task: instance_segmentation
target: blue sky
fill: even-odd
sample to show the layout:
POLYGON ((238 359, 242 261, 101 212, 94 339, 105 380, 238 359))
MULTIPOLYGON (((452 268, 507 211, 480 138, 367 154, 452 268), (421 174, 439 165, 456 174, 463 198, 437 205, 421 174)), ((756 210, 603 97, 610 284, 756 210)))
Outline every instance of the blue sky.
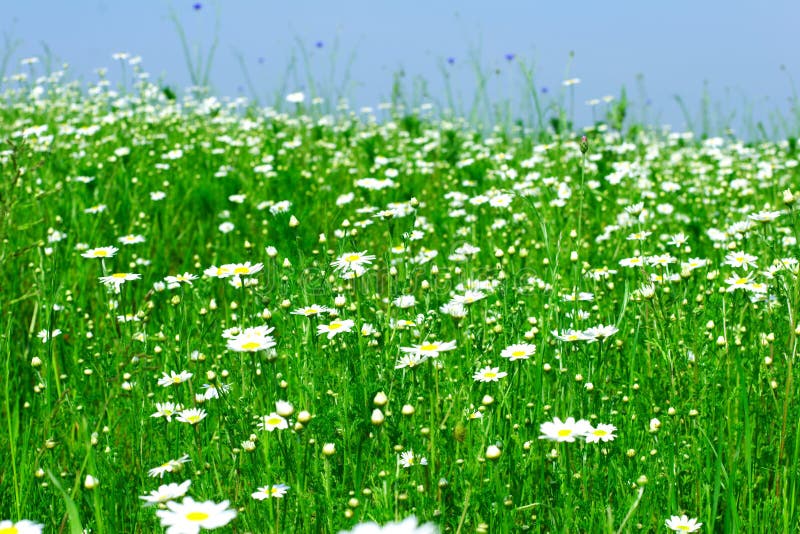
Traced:
POLYGON ((253 96, 237 57, 241 57, 260 102, 272 104, 278 92, 309 90, 309 73, 324 95, 333 96, 343 89, 353 107, 374 106, 390 97, 394 74, 403 69, 408 96, 416 80, 426 80, 428 94, 417 99, 447 106, 443 69, 447 72, 456 108, 469 112, 478 82, 474 67, 481 68, 492 103, 510 99, 512 116, 532 116, 519 62, 534 67, 536 88, 550 91, 541 98, 559 99, 572 109, 578 126, 591 121, 593 112, 584 102, 607 95, 617 96, 624 85, 633 104, 631 114, 681 129, 688 126, 673 95, 680 95, 696 116, 705 89, 710 97, 712 126, 731 114, 741 134, 759 120, 770 130, 776 109, 787 115, 792 91, 790 77, 800 78, 800 62, 795 39, 800 3, 796 0, 768 0, 761 2, 706 0, 570 2, 516 1, 322 1, 224 0, 202 2, 201 10, 193 9, 195 1, 27 0, 1 0, 0 30, 20 43, 6 75, 18 70, 18 59, 43 53, 44 43, 58 60, 68 62, 73 76, 93 81, 96 67, 108 67, 110 75, 119 80, 119 67, 110 57, 116 51, 142 56, 144 70, 178 88, 191 83, 170 8, 181 23, 192 50, 208 51, 217 30, 218 46, 210 78, 217 94, 253 96), (578 77, 582 83, 564 91, 563 79, 578 77))

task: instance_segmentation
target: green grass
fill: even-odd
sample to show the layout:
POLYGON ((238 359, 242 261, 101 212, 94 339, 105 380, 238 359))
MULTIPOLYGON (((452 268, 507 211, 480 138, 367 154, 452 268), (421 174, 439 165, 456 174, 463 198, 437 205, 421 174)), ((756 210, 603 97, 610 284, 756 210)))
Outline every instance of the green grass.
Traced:
MULTIPOLYGON (((750 143, 651 130, 641 123, 621 134, 604 125, 587 129, 588 153, 581 153, 578 134, 566 133, 572 104, 554 114, 561 136, 545 126, 553 107, 532 96, 532 130, 511 123, 489 131, 411 107, 386 107, 387 120, 345 109, 325 117, 310 101, 284 112, 200 96, 175 100, 151 84, 137 80, 130 91, 113 95, 104 83, 87 92, 53 74, 39 97, 31 97, 32 81, 20 79, 5 90, 0 110, 2 363, 0 370, 0 518, 41 522, 47 532, 159 532, 157 511, 139 498, 162 484, 192 480, 188 494, 198 501, 229 501, 239 514, 226 528, 236 532, 335 532, 372 519, 381 523, 414 515, 446 532, 660 532, 671 515, 697 517, 706 532, 794 532, 799 528, 800 408, 794 371, 799 324, 798 217, 798 155, 796 141, 750 143), (557 417, 616 425, 615 440, 597 443, 540 440, 541 426, 557 417), (236 353, 222 336, 226 328, 274 326, 275 349, 236 353), (312 304, 325 305, 356 326, 329 339, 316 333, 333 316, 304 317, 290 312, 312 304), (411 367, 396 369, 403 347, 454 340, 455 348, 411 367), (264 263, 243 288, 203 273, 210 265, 264 263), (166 401, 204 409, 208 415, 195 425, 150 416, 166 401), (364 251, 376 257, 360 277, 348 281, 330 264, 344 254, 364 251), (257 424, 281 399, 293 405, 286 430, 260 431, 257 424), (561 341, 554 334, 603 324, 619 329, 600 341, 561 341), (477 287, 482 291, 458 318, 441 311, 443 305, 477 287), (290 486, 283 499, 254 500, 250 494, 270 483, 290 486), (500 353, 515 342, 536 345, 530 359, 511 361, 500 353), (187 454, 190 461, 161 479, 148 476, 148 470, 187 454), (113 273, 138 273, 115 294, 98 279, 113 273), (495 382, 477 382, 472 375, 488 365, 508 374, 495 382), (164 388, 157 381, 169 371, 193 373, 190 380, 164 388), (114 245, 120 251, 104 260, 81 257, 87 249, 114 245), (392 179, 392 187, 375 191, 356 184, 363 178, 392 179), (187 272, 199 278, 165 289, 164 278, 187 272), (411 450, 428 465, 399 466, 400 453, 411 450), (201 401, 205 383, 218 386, 224 393, 201 401), (417 303, 406 309, 392 303, 401 295, 413 295, 417 303), (732 266, 740 252, 755 256, 746 268, 732 266), (770 211, 780 212, 772 221, 754 222, 753 215, 770 211), (43 343, 36 333, 59 329, 62 333, 43 343), (630 268, 619 262, 641 256, 645 265, 630 268), (753 278, 736 286, 726 281, 735 274, 753 278), (142 235, 138 244, 122 244, 120 236, 142 235), (381 425, 370 421, 376 408, 386 417, 381 425), (489 446, 500 448, 499 458, 485 458, 489 446), (692 257, 708 261, 696 269, 687 264, 692 257), (87 474, 100 482, 87 489, 87 474), (681 232, 686 243, 669 244, 681 232)), ((525 70, 526 87, 536 96, 532 70, 525 70)), ((623 126, 624 102, 610 116, 623 126)))

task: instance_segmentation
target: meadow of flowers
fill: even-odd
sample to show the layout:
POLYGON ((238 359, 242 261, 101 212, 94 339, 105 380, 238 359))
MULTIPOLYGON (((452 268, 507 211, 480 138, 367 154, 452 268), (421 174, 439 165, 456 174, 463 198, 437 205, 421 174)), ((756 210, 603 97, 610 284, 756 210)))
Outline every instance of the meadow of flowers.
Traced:
POLYGON ((2 327, 0 331, 0 532, 195 533, 207 529, 252 533, 385 532, 795 532, 800 526, 800 381, 794 378, 800 328, 798 149, 796 140, 757 143, 644 128, 622 133, 602 124, 569 135, 510 127, 483 130, 428 108, 323 109, 321 102, 293 92, 279 111, 192 90, 179 99, 141 76, 130 90, 118 90, 104 78, 85 87, 56 72, 40 76, 32 69, 4 86, 0 111, 0 235, 2 327))

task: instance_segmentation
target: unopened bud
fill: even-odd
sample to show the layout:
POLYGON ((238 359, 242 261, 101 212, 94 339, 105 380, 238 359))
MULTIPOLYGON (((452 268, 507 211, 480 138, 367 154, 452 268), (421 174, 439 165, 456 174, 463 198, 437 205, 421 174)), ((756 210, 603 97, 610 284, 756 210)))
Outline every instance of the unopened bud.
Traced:
POLYGON ((372 424, 378 426, 382 424, 385 420, 385 416, 380 409, 377 408, 372 411, 371 420, 372 424))
POLYGON ((382 390, 375 395, 373 402, 376 406, 385 406, 388 401, 388 397, 382 390))
POLYGON ((493 445, 489 445, 486 450, 485 455, 487 459, 494 460, 500 457, 501 451, 497 446, 493 445))

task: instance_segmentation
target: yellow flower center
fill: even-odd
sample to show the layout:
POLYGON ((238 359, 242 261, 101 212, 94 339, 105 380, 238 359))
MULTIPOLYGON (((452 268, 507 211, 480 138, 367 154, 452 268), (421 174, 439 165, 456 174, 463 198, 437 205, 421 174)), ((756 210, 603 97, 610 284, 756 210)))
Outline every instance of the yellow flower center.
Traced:
POLYGON ((485 372, 484 375, 485 378, 493 378, 497 377, 497 373, 489 371, 490 372, 485 372))
POLYGON ((270 418, 268 419, 267 420, 267 424, 272 426, 276 426, 280 424, 281 423, 281 419, 275 418, 270 418))
POLYGON ((209 514, 203 512, 197 511, 193 511, 186 514, 185 519, 192 521, 202 521, 209 518, 209 514))
POLYGON ((182 380, 180 376, 176 376, 172 378, 173 382, 174 383, 179 384, 182 380))
POLYGON ((522 350, 515 350, 517 351, 513 351, 511 355, 514 357, 521 357, 526 355, 526 352, 522 350))
POLYGON ((680 531, 690 532, 690 527, 687 525, 680 525, 676 528, 680 531))
POLYGON ((421 346, 420 345, 419 350, 424 351, 435 351, 438 347, 438 345, 434 344, 425 344, 421 346))
POLYGON ((233 270, 234 274, 249 274, 250 270, 249 268, 245 267, 238 267, 233 270))
POLYGON ((357 261, 361 258, 361 256, 357 254, 350 254, 352 255, 348 255, 345 259, 346 262, 351 263, 357 261))
POLYGON ((571 435, 572 434, 572 430, 570 429, 560 429, 557 434, 561 437, 566 437, 571 435))
POLYGON ((198 415, 191 415, 187 417, 187 421, 192 424, 196 423, 200 421, 200 416, 198 415))
POLYGON ((241 347, 242 349, 247 350, 253 350, 257 349, 260 345, 258 342, 252 341, 248 341, 250 342, 243 343, 241 347))
POLYGON ((127 273, 115 273, 111 275, 113 279, 114 278, 119 279, 123 279, 127 277, 127 273))
POLYGON ((338 322, 334 322, 329 325, 329 329, 332 330, 336 330, 342 327, 342 324, 338 322))
POLYGON ((18 534, 19 530, 14 526, 13 526, 1 529, 0 530, 0 534, 18 534))
POLYGON ((595 429, 593 432, 594 435, 602 437, 608 434, 605 430, 601 429, 595 429))
POLYGON ((94 254, 97 257, 105 257, 107 256, 107 252, 103 250, 97 250, 99 251, 95 251, 94 254))

